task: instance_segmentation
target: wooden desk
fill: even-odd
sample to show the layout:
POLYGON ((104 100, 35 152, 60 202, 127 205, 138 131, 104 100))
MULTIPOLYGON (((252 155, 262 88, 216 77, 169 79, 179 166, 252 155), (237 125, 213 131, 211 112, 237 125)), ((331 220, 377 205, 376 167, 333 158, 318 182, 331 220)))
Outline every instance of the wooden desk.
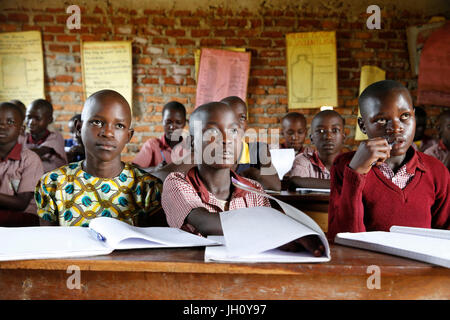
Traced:
POLYGON ((332 245, 332 259, 329 263, 313 264, 250 264, 204 263, 204 248, 166 249, 154 249, 118 251, 110 255, 78 259, 59 259, 0 262, 0 299, 263 299, 268 300, 275 299, 450 299, 450 270, 406 259, 337 245, 332 245), (367 267, 375 264, 381 269, 381 289, 367 289, 368 276, 367 267), (67 280, 72 274, 65 272, 70 265, 77 265, 81 270, 81 288, 69 290, 66 285, 67 280))
POLYGON ((328 215, 329 195, 327 194, 313 193, 303 194, 293 191, 286 191, 284 190, 279 193, 271 193, 272 196, 299 209, 309 215, 321 227, 324 232, 327 232, 328 228, 328 215))

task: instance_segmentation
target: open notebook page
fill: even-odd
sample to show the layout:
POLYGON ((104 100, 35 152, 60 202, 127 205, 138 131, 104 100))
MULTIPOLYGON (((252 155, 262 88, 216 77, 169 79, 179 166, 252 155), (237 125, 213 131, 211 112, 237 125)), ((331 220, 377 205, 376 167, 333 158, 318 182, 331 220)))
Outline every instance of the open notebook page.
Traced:
POLYGON ((444 266, 450 268, 450 240, 393 232, 373 231, 371 232, 349 233, 338 233, 335 240, 336 243, 360 248, 364 249, 377 251, 400 256, 444 266))
POLYGON ((135 227, 116 219, 100 217, 92 220, 90 224, 90 228, 101 234, 105 238, 108 245, 115 249, 158 248, 179 247, 203 246, 216 244, 215 242, 186 232, 177 228, 163 227, 150 227, 146 228, 140 227, 135 227))
POLYGON ((330 253, 330 250, 328 241, 323 231, 317 223, 311 218, 300 210, 290 205, 256 189, 245 185, 236 180, 237 179, 232 178, 232 183, 237 187, 247 191, 255 193, 273 200, 279 204, 285 214, 299 222, 310 229, 316 232, 322 241, 325 247, 325 251, 329 257, 330 253))
MULTIPOLYGON (((256 263, 311 263, 326 262, 331 259, 327 257, 315 257, 308 252, 288 252, 277 249, 274 249, 254 254, 244 256, 234 257, 228 256, 226 246, 214 246, 205 248, 205 262, 233 262, 256 263)), ((224 243, 225 241, 223 236, 208 236, 209 239, 224 243)))
POLYGON ((220 217, 228 255, 236 257, 255 254, 275 248, 307 235, 316 234, 315 232, 292 219, 273 208, 267 207, 254 207, 252 208, 245 208, 229 211, 221 212, 220 217))
POLYGON ((80 227, 23 227, 21 228, 0 228, 0 241, 3 245, 0 246, 0 261, 9 260, 37 259, 79 257, 106 254, 113 252, 106 244, 98 240, 94 232, 88 228, 80 227))

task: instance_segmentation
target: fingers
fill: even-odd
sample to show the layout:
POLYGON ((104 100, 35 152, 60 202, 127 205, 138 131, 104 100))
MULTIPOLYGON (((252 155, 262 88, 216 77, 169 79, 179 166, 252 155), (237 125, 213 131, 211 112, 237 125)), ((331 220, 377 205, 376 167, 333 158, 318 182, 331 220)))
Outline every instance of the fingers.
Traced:
POLYGON ((319 257, 323 255, 325 251, 325 248, 321 241, 319 237, 315 235, 309 235, 304 237, 303 237, 296 240, 296 242, 300 244, 308 251, 314 255, 314 256, 319 257))
POLYGON ((316 257, 322 256, 325 252, 325 248, 321 241, 319 237, 315 235, 309 235, 290 242, 282 246, 278 247, 278 249, 285 251, 291 252, 295 252, 307 250, 311 253, 316 257))

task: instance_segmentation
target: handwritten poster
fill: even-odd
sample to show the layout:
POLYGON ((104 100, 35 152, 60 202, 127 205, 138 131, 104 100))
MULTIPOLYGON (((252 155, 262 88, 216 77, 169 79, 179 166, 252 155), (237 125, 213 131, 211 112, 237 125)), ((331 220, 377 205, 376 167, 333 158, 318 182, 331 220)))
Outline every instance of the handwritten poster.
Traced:
POLYGON ((440 21, 438 22, 430 23, 419 26, 413 26, 407 28, 407 36, 408 48, 410 60, 411 70, 414 76, 417 76, 419 73, 419 64, 422 51, 426 41, 431 34, 436 30, 445 25, 445 21, 440 21))
POLYGON ((196 100, 196 106, 213 101, 219 101, 228 96, 237 96, 246 101, 251 56, 249 52, 236 52, 225 50, 224 49, 201 49, 201 55, 197 85, 196 100))
POLYGON ((95 41, 93 42, 82 42, 81 48, 82 62, 82 71, 85 99, 97 91, 105 89, 111 89, 121 93, 132 108, 132 52, 131 41, 111 41, 99 42, 95 41))
POLYGON ((450 79, 448 76, 450 73, 450 20, 445 25, 432 33, 426 42, 422 51, 418 79, 418 104, 429 104, 450 107, 450 79))
MULTIPOLYGON (((375 82, 385 80, 385 71, 375 66, 369 66, 365 65, 367 66, 362 66, 361 71, 360 80, 359 95, 371 84, 375 82)), ((360 129, 358 124, 356 124, 355 135, 355 140, 367 140, 368 138, 366 134, 362 133, 360 129)), ((361 115, 358 107, 358 117, 362 116, 361 115)))
POLYGON ((288 99, 289 109, 303 108, 319 108, 322 106, 337 106, 338 102, 337 93, 337 69, 336 46, 336 36, 334 31, 329 32, 315 32, 293 33, 286 35, 287 57, 288 99))
MULTIPOLYGON (((195 69, 195 78, 197 81, 198 77, 198 73, 200 62, 201 49, 197 49, 194 51, 195 69)), ((247 50, 244 48, 228 47, 224 47, 223 50, 226 50, 238 52, 244 52, 247 50)))
POLYGON ((23 102, 27 107, 34 99, 45 98, 44 85, 44 69, 42 43, 40 31, 29 31, 25 32, 0 33, 0 101, 8 101, 13 99, 17 99, 23 102))

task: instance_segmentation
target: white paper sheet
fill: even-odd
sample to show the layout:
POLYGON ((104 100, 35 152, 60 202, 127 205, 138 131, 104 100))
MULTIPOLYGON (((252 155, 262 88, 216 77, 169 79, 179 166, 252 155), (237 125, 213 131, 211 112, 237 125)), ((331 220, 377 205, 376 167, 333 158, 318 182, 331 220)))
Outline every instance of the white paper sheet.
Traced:
POLYGON ((235 257, 255 254, 275 248, 307 235, 316 234, 315 232, 299 223, 295 223, 291 218, 270 207, 256 207, 252 208, 244 208, 220 213, 221 222, 226 244, 228 256, 235 257))
POLYGON ((271 161, 277 172, 280 180, 282 180, 285 174, 289 172, 291 170, 293 163, 295 159, 295 151, 292 147, 291 149, 271 149, 270 151, 271 157, 271 161))
POLYGON ((201 246, 213 245, 217 243, 207 239, 187 232, 177 228, 161 227, 151 227, 145 228, 132 226, 124 222, 114 219, 103 217, 99 217, 91 221, 90 228, 101 234, 106 239, 106 243, 111 247, 115 249, 127 249, 150 248, 184 247, 201 246))
POLYGON ((450 268, 450 240, 402 233, 392 232, 372 231, 374 232, 346 233, 337 233, 335 242, 339 244, 351 246, 364 249, 382 252, 439 265, 450 268))
POLYGON ((25 227, 21 228, 0 228, 0 261, 13 260, 36 259, 57 258, 80 257, 108 254, 113 251, 104 243, 98 240, 95 235, 90 229, 81 227, 25 227))
MULTIPOLYGON (((327 262, 331 259, 327 257, 313 257, 310 253, 305 251, 301 252, 290 252, 274 249, 250 255, 237 257, 232 257, 228 256, 226 247, 222 245, 223 246, 213 246, 205 248, 205 262, 233 262, 256 263, 312 263, 327 262)), ((209 239, 224 243, 225 241, 223 236, 208 236, 209 239)))

